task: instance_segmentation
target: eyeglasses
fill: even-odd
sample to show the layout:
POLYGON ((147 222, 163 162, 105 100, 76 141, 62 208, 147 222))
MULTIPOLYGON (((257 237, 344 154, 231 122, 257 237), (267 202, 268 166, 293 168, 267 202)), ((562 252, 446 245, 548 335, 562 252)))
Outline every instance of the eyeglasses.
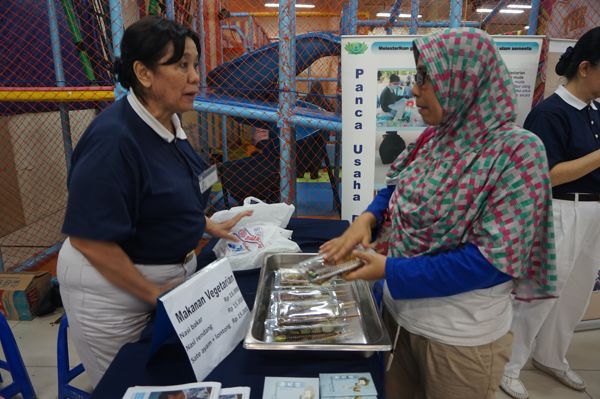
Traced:
POLYGON ((427 72, 424 66, 418 66, 416 70, 415 78, 415 82, 418 87, 422 87, 426 82, 428 77, 427 72))

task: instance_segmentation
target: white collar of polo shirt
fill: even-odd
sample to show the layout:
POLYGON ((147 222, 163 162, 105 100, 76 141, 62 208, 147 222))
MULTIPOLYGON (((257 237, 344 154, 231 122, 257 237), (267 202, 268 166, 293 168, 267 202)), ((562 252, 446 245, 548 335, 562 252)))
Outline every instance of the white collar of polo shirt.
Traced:
POLYGON ((589 105, 592 109, 597 110, 597 108, 593 101, 588 104, 578 98, 571 93, 562 85, 560 85, 555 92, 558 96, 568 104, 579 110, 583 109, 589 105))
POLYGON ((138 116, 162 138, 170 144, 175 138, 175 137, 181 140, 186 140, 187 136, 181 125, 180 118, 174 113, 171 118, 176 134, 174 135, 154 117, 135 95, 133 90, 129 90, 127 97, 129 103, 138 116))

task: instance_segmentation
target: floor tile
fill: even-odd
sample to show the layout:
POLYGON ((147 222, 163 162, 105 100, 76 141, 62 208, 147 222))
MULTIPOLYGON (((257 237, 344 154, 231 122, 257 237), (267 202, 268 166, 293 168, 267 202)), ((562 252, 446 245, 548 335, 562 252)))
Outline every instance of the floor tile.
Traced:
POLYGON ((12 330, 20 350, 26 366, 47 367, 56 367, 56 346, 58 330, 59 326, 57 322, 63 314, 62 309, 46 316, 36 318, 31 321, 20 321, 12 330))
POLYGON ((577 370, 591 370, 600 371, 600 330, 589 330, 587 331, 581 331, 574 334, 572 342, 567 355, 567 359, 572 369, 577 370))
MULTIPOLYGON (((586 391, 591 398, 596 399, 600 399, 600 371, 577 371, 586 382, 586 391)), ((600 335, 600 331, 597 331, 597 334, 600 335)), ((597 340, 600 340, 599 337, 597 337, 597 340)))
POLYGON ((27 366, 28 372, 38 399, 54 399, 58 396, 57 383, 57 373, 55 367, 39 367, 27 366))

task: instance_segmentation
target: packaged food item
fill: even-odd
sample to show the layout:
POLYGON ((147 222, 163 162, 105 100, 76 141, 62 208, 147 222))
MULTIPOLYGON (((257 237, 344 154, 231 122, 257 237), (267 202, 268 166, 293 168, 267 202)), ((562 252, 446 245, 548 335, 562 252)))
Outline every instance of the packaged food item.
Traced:
POLYGON ((296 287, 315 285, 309 281, 307 276, 304 270, 296 268, 282 268, 274 271, 274 279, 273 288, 276 289, 296 287))
MULTIPOLYGON (((334 278, 361 267, 364 263, 358 258, 352 255, 350 255, 335 264, 327 263, 323 255, 317 255, 299 263, 297 268, 303 270, 306 275, 307 280, 316 284, 321 284, 334 278)), ((361 245, 356 247, 357 250, 374 252, 371 248, 366 249, 361 245)))
POLYGON ((348 322, 344 320, 336 320, 312 324, 288 326, 279 326, 275 320, 267 320, 265 323, 265 341, 270 342, 319 342, 333 340, 343 335, 348 326, 348 322))
POLYGON ((310 301, 333 300, 335 299, 335 291, 330 287, 324 286, 312 287, 308 286, 308 287, 285 289, 276 290, 272 292, 274 301, 279 302, 287 302, 310 301))
POLYGON ((341 313, 341 307, 339 303, 333 299, 329 301, 312 301, 290 302, 277 302, 274 314, 274 318, 276 319, 279 326, 292 325, 304 325, 312 323, 319 323, 340 317, 341 313))

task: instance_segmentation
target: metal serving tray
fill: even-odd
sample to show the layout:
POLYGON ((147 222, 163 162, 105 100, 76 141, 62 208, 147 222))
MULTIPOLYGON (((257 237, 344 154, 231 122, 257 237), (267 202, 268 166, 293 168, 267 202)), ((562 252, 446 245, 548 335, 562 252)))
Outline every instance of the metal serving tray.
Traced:
POLYGON ((273 286, 275 269, 294 268, 299 262, 317 254, 299 253, 281 253, 268 256, 261 270, 256 297, 252 313, 252 319, 243 344, 246 349, 265 350, 329 351, 344 351, 367 352, 363 355, 370 355, 376 351, 389 351, 391 347, 391 342, 378 314, 368 283, 364 281, 354 281, 339 287, 335 287, 336 294, 342 301, 350 303, 349 310, 353 317, 349 318, 348 333, 330 342, 319 343, 315 342, 265 342, 265 321, 268 316, 271 293, 273 286))

